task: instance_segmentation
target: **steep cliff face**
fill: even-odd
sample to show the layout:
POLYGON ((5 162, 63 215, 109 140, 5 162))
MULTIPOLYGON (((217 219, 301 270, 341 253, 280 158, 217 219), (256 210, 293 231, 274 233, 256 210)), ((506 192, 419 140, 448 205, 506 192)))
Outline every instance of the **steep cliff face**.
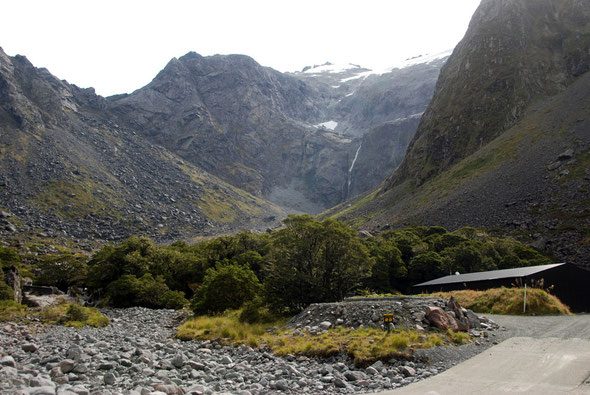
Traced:
POLYGON ((83 90, 57 79, 44 69, 37 69, 24 57, 8 57, 0 49, 0 207, 7 213, 2 233, 23 232, 35 237, 73 237, 83 239, 118 239, 137 233, 165 240, 229 230, 233 227, 269 226, 263 220, 270 216, 281 217, 281 211, 269 203, 226 184, 197 167, 183 161, 175 155, 137 135, 135 131, 115 123, 107 111, 108 103, 91 89, 83 90))
MULTIPOLYGON (((128 96, 111 98, 110 109, 122 122, 183 157, 233 184, 260 196, 267 195, 276 185, 284 185, 295 179, 306 177, 310 187, 315 187, 322 180, 315 180, 305 169, 310 156, 318 163, 317 170, 323 167, 326 161, 341 160, 321 152, 324 148, 330 151, 338 150, 340 142, 323 136, 325 132, 312 126, 320 117, 321 112, 315 104, 319 94, 303 82, 270 69, 262 67, 249 57, 236 55, 204 57, 191 52, 179 59, 174 59, 150 84, 128 96)), ((327 205, 339 202, 342 196, 332 196, 333 184, 339 190, 338 180, 336 179, 325 189, 319 187, 315 194, 306 187, 303 192, 311 199, 327 205)))
POLYGON ((419 185, 483 146, 515 123, 528 105, 540 97, 560 92, 577 77, 588 70, 590 62, 590 33, 588 22, 590 15, 590 2, 573 0, 555 2, 548 0, 523 1, 509 0, 484 0, 474 15, 465 37, 456 48, 441 72, 432 101, 426 111, 402 164, 386 184, 386 189, 412 179, 419 185))
MULTIPOLYGON (((228 182, 259 196, 274 198, 285 207, 313 207, 312 213, 328 208, 351 196, 348 182, 359 173, 349 172, 360 137, 373 127, 423 111, 431 97, 436 77, 443 60, 381 75, 368 75, 369 70, 358 67, 335 73, 323 73, 324 67, 290 75, 262 67, 249 57, 236 55, 203 57, 194 52, 172 60, 149 85, 129 95, 109 98, 109 111, 124 125, 228 182), (298 201, 289 203, 290 198, 298 201)), ((402 156, 393 160, 372 162, 378 169, 370 175, 390 174, 402 156)), ((356 193, 364 191, 366 186, 379 184, 380 178, 370 183, 360 180, 352 190, 356 193)), ((390 155, 404 151, 406 146, 392 147, 389 141, 383 141, 390 155)), ((367 159, 376 155, 367 149, 363 153, 367 159)), ((394 137, 391 141, 406 142, 406 137, 394 137)), ((398 131, 405 136, 413 130, 398 131)))
POLYGON ((590 1, 500 0, 483 2, 475 14, 465 37, 441 71, 433 99, 421 120, 416 134, 401 165, 379 189, 332 211, 334 215, 375 231, 406 225, 440 225, 453 229, 464 226, 483 227, 517 237, 553 254, 556 259, 590 267, 588 230, 590 177, 590 139, 588 113, 590 94, 590 1))
POLYGON ((395 169, 403 159, 406 149, 414 134, 422 114, 418 113, 412 116, 382 123, 366 132, 359 143, 349 170, 347 185, 346 197, 350 198, 379 186, 391 173, 391 169, 395 169))

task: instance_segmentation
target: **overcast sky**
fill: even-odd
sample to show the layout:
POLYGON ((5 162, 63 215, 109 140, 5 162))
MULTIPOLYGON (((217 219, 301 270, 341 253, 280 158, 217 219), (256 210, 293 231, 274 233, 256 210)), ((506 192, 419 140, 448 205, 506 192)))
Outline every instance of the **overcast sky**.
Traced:
POLYGON ((303 66, 330 62, 349 62, 372 68, 383 68, 419 54, 434 53, 453 48, 464 35, 470 19, 480 0, 276 0, 196 0, 190 1, 112 0, 11 0, 1 2, 2 20, 0 24, 0 45, 8 55, 23 54, 37 67, 46 67, 56 76, 82 87, 92 86, 102 95, 130 92, 149 83, 171 58, 193 51, 205 55, 238 53, 249 55, 261 64, 282 71, 302 70, 303 66))

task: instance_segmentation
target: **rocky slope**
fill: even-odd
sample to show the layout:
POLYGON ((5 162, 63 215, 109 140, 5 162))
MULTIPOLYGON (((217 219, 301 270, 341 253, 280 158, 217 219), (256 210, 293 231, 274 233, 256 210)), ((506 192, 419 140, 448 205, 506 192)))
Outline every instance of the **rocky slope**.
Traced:
POLYGON ((36 69, 24 56, 8 57, 0 50, 0 206, 3 210, 2 235, 23 231, 33 237, 69 237, 85 239, 118 240, 132 233, 145 234, 163 240, 183 238, 241 227, 269 226, 265 218, 282 215, 278 208, 225 183, 192 164, 182 160, 162 147, 146 141, 133 130, 116 123, 108 112, 108 102, 90 89, 84 90, 57 79, 44 69, 36 69))
POLYGON ((452 229, 464 226, 483 227, 516 236, 554 255, 555 259, 590 267, 588 233, 590 173, 590 124, 587 115, 589 106, 590 66, 590 1, 566 1, 557 3, 549 1, 484 1, 476 13, 465 37, 442 70, 433 100, 423 117, 403 163, 379 190, 338 209, 339 215, 372 230, 411 224, 440 225, 452 229))

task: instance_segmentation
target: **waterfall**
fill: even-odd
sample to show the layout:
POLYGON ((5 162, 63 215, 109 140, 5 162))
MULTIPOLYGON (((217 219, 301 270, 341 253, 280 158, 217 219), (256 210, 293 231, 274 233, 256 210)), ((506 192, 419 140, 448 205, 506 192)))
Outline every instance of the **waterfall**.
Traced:
POLYGON ((357 149, 354 157, 348 172, 348 176, 347 193, 346 198, 348 198, 350 193, 350 189, 352 178, 352 172, 357 159, 361 148, 362 146, 362 142, 357 149))

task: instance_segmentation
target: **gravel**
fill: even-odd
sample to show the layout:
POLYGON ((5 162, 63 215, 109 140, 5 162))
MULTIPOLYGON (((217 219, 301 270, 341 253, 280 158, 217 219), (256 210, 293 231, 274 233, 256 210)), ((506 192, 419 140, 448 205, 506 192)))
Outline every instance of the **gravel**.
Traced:
POLYGON ((281 393, 311 393, 334 394, 374 392, 400 387, 441 372, 474 354, 480 352, 495 342, 495 331, 469 345, 458 347, 437 347, 417 352, 414 361, 378 362, 367 368, 357 368, 344 355, 321 360, 290 356, 284 358, 275 356, 264 349, 255 349, 245 346, 235 347, 223 346, 211 341, 180 341, 172 338, 183 315, 171 310, 153 310, 142 308, 104 310, 105 314, 111 319, 111 325, 104 328, 86 328, 80 329, 34 324, 25 326, 13 323, 0 323, 0 394, 7 394, 202 394, 226 393, 246 395, 281 393))

